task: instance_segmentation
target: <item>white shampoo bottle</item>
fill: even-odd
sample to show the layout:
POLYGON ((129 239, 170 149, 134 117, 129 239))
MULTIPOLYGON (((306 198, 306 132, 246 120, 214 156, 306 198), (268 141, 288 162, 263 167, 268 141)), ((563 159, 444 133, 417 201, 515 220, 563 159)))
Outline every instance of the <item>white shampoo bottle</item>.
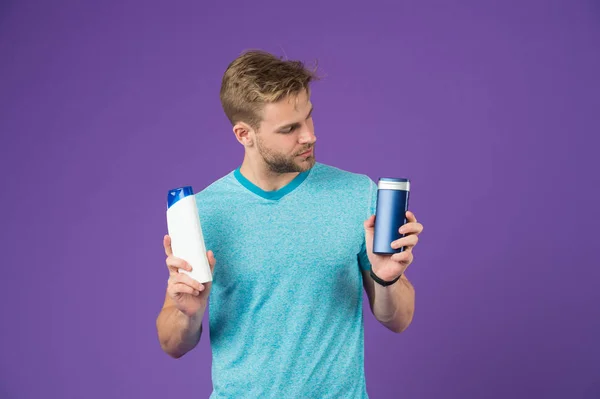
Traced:
POLYGON ((171 239, 171 244, 173 255, 186 261, 192 268, 191 272, 179 269, 179 272, 187 274, 192 278, 200 283, 206 283, 212 281, 212 275, 208 259, 197 206, 195 197, 191 185, 178 188, 168 191, 167 223, 168 233, 171 239))

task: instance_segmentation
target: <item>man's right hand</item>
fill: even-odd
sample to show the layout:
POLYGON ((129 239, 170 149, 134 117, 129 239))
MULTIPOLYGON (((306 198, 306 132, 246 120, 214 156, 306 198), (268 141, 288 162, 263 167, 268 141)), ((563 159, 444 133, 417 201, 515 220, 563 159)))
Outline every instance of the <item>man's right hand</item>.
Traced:
MULTIPOLYGON (((163 241, 166 257, 166 263, 169 270, 169 277, 167 291, 167 295, 174 303, 177 309, 189 317, 193 316, 200 310, 204 311, 206 307, 207 302, 210 292, 212 283, 201 284, 184 273, 180 273, 179 269, 190 271, 192 270, 191 266, 184 260, 173 256, 171 245, 171 240, 169 235, 165 235, 163 241)), ((216 261, 213 252, 209 250, 207 254, 212 274, 216 261)))

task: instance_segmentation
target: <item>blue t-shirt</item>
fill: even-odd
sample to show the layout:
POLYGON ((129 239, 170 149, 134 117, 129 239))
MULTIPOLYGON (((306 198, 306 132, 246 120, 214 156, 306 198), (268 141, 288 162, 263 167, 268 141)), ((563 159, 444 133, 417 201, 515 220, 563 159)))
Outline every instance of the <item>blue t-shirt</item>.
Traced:
POLYGON ((277 191, 265 192, 241 175, 239 167, 196 194, 198 208, 207 250, 212 250, 217 260, 209 302, 209 332, 213 356, 212 369, 213 392, 210 398, 259 398, 264 399, 327 398, 368 399, 364 369, 362 297, 363 290, 361 270, 368 270, 370 266, 366 253, 363 222, 375 211, 377 186, 368 176, 349 172, 317 162, 314 166, 277 191))

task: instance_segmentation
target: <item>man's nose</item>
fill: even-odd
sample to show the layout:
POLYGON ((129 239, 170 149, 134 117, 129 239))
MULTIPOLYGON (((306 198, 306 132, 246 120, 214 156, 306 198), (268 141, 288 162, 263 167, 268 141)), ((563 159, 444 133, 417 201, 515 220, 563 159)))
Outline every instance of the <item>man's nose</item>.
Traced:
POLYGON ((316 135, 315 135, 313 130, 308 127, 305 127, 300 137, 300 143, 305 144, 309 143, 311 144, 315 142, 316 142, 316 135))

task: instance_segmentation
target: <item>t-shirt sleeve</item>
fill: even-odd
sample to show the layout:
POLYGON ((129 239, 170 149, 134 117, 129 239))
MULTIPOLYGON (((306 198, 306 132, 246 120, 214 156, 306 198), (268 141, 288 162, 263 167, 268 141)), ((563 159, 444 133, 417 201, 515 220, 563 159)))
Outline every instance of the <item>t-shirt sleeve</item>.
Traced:
MULTIPOLYGON (((367 219, 372 215, 374 215, 376 210, 377 196, 377 184, 371 179, 367 175, 368 185, 365 191, 368 195, 364 204, 363 208, 365 211, 363 221, 367 219)), ((358 260, 359 264, 361 270, 370 270, 371 266, 370 262, 367 255, 366 244, 365 237, 363 232, 363 237, 360 251, 358 256, 358 260)), ((361 228, 365 229, 364 228, 361 223, 361 228)))

